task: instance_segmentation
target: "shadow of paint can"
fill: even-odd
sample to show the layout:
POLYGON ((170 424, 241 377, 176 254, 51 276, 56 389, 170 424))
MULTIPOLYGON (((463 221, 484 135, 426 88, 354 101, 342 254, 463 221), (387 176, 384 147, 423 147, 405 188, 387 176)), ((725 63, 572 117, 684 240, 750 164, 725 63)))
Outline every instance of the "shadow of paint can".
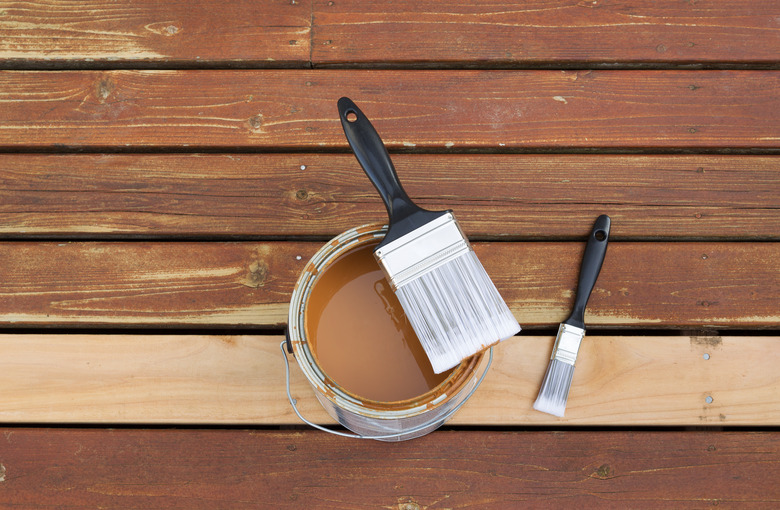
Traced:
MULTIPOLYGON (((358 383, 350 382, 351 386, 331 376, 337 374, 333 364, 323 364, 325 352, 318 352, 317 335, 323 335, 312 325, 315 315, 322 313, 322 285, 333 286, 333 278, 329 279, 324 275, 335 274, 337 265, 349 257, 378 243, 386 234, 386 226, 371 224, 348 230, 321 247, 308 263, 299 278, 292 293, 288 321, 288 333, 294 356, 300 368, 311 385, 318 400, 331 417, 356 434, 385 441, 402 441, 422 436, 441 426, 473 393, 481 380, 477 369, 482 367, 482 378, 489 367, 482 352, 466 360, 433 382, 436 386, 422 388, 420 394, 405 395, 400 399, 385 400, 375 397, 383 392, 367 396, 358 383)), ((354 343, 339 354, 345 358, 355 356, 354 343)), ((354 311, 356 321, 371 313, 367 310, 360 310, 359 304, 354 311)), ((366 297, 375 290, 367 283, 357 291, 364 292, 366 297)), ((351 341, 371 342, 374 338, 347 339, 351 341)), ((369 385, 381 387, 385 379, 381 379, 369 385)), ((351 321, 342 321, 347 335, 351 321)), ((374 370, 381 377, 381 368, 378 364, 374 370)), ((384 295, 385 305, 390 300, 384 295)), ((384 363, 384 359, 378 359, 377 363, 384 363)), ((362 363, 356 362, 355 367, 359 367, 362 363)))

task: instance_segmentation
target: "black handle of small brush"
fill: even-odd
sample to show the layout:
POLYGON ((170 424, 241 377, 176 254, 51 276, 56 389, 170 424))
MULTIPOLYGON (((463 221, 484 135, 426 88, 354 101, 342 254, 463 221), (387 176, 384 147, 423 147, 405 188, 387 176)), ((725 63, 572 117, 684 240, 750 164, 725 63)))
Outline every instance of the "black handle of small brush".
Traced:
POLYGON ((400 183, 396 171, 382 140, 368 119, 350 98, 343 97, 337 101, 341 123, 348 142, 362 168, 379 193, 387 209, 391 224, 415 212, 423 210, 412 202, 400 183))
POLYGON ((570 318, 565 322, 584 329, 584 314, 587 303, 597 280, 606 254, 611 223, 610 216, 602 215, 595 221, 588 240, 582 261, 574 307, 570 318))

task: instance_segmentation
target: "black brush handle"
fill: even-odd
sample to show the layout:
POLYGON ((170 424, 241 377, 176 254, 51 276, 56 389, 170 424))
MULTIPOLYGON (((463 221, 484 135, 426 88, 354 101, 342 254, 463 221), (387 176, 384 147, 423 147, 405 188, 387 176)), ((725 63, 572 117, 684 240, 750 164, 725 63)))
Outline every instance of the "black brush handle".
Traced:
POLYGON ((380 137, 368 119, 356 105, 353 101, 346 97, 342 97, 338 102, 338 108, 342 126, 348 142, 364 171, 378 191, 387 209, 391 222, 398 216, 414 212, 419 209, 411 200, 403 188, 398 178, 396 171, 388 153, 380 137))
POLYGON ((582 260, 576 297, 572 313, 565 323, 584 329, 584 314, 587 303, 597 280, 606 254, 611 223, 610 217, 606 215, 601 215, 596 220, 591 231, 582 260))
POLYGON ((390 228, 382 244, 385 244, 423 225, 444 213, 428 211, 414 204, 401 185, 390 157, 380 137, 369 120, 350 98, 343 97, 338 100, 338 109, 342 126, 348 142, 363 170, 379 193, 386 207, 389 218, 390 228))

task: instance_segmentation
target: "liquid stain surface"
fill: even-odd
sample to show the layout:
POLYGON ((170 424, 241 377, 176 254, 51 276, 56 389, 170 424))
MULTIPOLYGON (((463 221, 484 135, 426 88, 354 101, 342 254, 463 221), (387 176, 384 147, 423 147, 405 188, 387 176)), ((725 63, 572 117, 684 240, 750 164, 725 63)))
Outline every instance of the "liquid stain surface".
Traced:
POLYGON ((309 297, 305 314, 305 326, 309 343, 321 369, 342 388, 360 397, 381 402, 391 402, 415 398, 434 388, 446 379, 452 371, 435 374, 395 295, 386 280, 373 255, 374 244, 361 246, 343 255, 327 267, 314 286, 309 297))

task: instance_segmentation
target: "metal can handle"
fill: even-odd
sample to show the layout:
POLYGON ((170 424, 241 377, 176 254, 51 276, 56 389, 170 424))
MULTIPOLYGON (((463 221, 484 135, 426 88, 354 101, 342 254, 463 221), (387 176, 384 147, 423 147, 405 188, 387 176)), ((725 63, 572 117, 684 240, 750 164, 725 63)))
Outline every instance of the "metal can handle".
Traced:
POLYGON ((481 384, 484 379, 493 360, 493 346, 489 350, 489 357, 482 373, 476 383, 463 400, 452 409, 443 415, 425 423, 404 431, 396 433, 383 435, 363 435, 355 433, 347 433, 330 429, 312 422, 304 417, 297 407, 297 400, 292 397, 290 386, 290 370, 289 361, 287 355, 287 340, 280 342, 280 347, 285 367, 285 378, 287 397, 295 413, 301 421, 314 428, 337 436, 356 439, 369 439, 378 440, 399 438, 399 436, 415 433, 430 427, 436 423, 441 421, 443 423, 459 410, 472 395, 481 384))

